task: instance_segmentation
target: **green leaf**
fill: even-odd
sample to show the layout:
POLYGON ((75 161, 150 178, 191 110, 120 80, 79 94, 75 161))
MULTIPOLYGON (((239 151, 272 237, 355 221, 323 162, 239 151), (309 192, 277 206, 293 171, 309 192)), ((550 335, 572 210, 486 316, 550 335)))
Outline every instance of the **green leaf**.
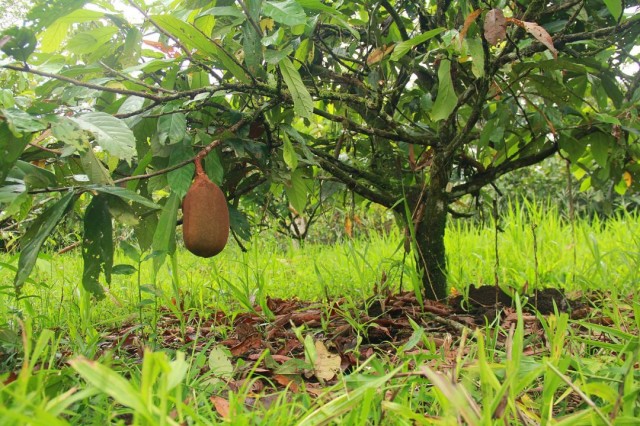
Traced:
POLYGON ((127 264, 117 264, 119 265, 114 265, 112 270, 112 274, 117 275, 127 275, 125 276, 133 275, 137 270, 135 266, 127 264))
POLYGON ((604 0, 604 2, 607 8, 615 20, 619 20, 622 16, 623 8, 622 0, 604 0))
POLYGON ((604 133, 596 132, 591 134, 586 138, 589 144, 591 149, 591 153, 594 159, 598 165, 602 167, 606 167, 608 162, 609 156, 609 147, 613 145, 610 143, 614 140, 604 133))
POLYGON ((81 129, 90 132, 95 137, 96 141, 104 150, 118 158, 125 160, 130 163, 132 159, 136 155, 134 134, 124 122, 108 114, 101 112, 90 112, 75 118, 71 118, 81 129))
POLYGON ((112 185, 113 181, 108 171, 96 156, 92 148, 90 148, 81 154, 80 160, 83 170, 88 177, 90 182, 96 184, 112 185))
POLYGON ((35 264, 39 252, 42 245, 65 214, 75 198, 74 192, 69 192, 54 204, 49 207, 40 214, 33 222, 20 241, 20 246, 21 250, 18 265, 18 271, 14 279, 14 287, 17 294, 19 294, 22 286, 30 274, 35 264))
POLYGON ((94 52, 101 48, 112 40, 113 36, 118 32, 118 28, 114 26, 97 27, 90 31, 81 32, 73 36, 69 41, 66 46, 68 50, 76 54, 89 54, 94 52))
POLYGON ((285 191, 290 202, 294 209, 299 212, 303 212, 307 202, 307 188, 304 181, 304 174, 302 169, 296 169, 291 175, 290 183, 285 184, 285 191))
POLYGON ((399 43, 395 47, 393 52, 391 55, 390 60, 397 61, 407 54, 412 48, 418 45, 423 43, 428 40, 443 32, 446 28, 438 28, 428 31, 410 39, 399 43))
POLYGON ((11 131, 17 136, 21 135, 23 132, 26 133, 36 132, 45 129, 47 125, 35 117, 17 108, 0 109, 0 115, 3 115, 11 131))
POLYGON ((215 183, 219 186, 221 185, 224 177, 224 168, 217 152, 213 150, 205 157, 204 162, 204 168, 207 175, 211 181, 215 183))
POLYGON ((283 157, 285 162, 290 168, 293 172, 297 168, 298 162, 298 157, 295 151, 290 139, 286 133, 283 133, 283 139, 284 143, 283 148, 283 157))
POLYGON ((289 26, 294 26, 304 24, 306 23, 306 14, 303 7, 294 0, 287 0, 280 2, 271 2, 269 1, 265 2, 262 10, 263 14, 272 18, 277 22, 289 26))
POLYGON ((104 291, 99 281, 100 271, 104 272, 106 282, 110 284, 113 262, 114 248, 112 230, 112 218, 108 208, 107 198, 105 196, 97 195, 91 201, 85 212, 84 221, 84 229, 82 251, 84 266, 82 281, 84 288, 98 298, 104 297, 104 291))
MULTIPOLYGON (((172 171, 167 174, 167 179, 172 191, 178 194, 180 198, 185 196, 192 182, 195 170, 195 163, 190 163, 173 171, 172 171)), ((191 158, 193 155, 191 148, 181 144, 175 147, 171 152, 169 159, 169 166, 175 165, 191 158)))
POLYGON ((448 118, 457 105, 458 99, 453 87, 450 70, 451 66, 451 62, 447 59, 443 59, 438 70, 438 75, 439 83, 437 96, 430 114, 432 120, 437 121, 448 118))
POLYGON ((10 39, 2 44, 0 48, 4 53, 22 62, 26 62, 35 49, 37 42, 35 35, 30 29, 26 28, 13 27, 3 32, 2 35, 11 37, 10 39))
POLYGON ((284 80, 290 92, 294 105, 294 111, 303 118, 311 118, 313 111, 313 99, 302 81, 300 75, 292 63, 288 58, 283 58, 279 65, 284 80))
POLYGON ((16 137, 10 129, 6 122, 0 122, 0 152, 3 153, 0 157, 0 184, 3 184, 10 171, 30 141, 30 137, 16 137))
POLYGON ((157 204, 138 194, 128 189, 116 186, 90 186, 89 189, 99 192, 116 196, 121 198, 125 200, 131 201, 141 205, 147 207, 154 209, 159 209, 162 207, 157 204))
POLYGON ((185 114, 181 113, 175 113, 161 116, 158 121, 158 129, 160 141, 166 144, 174 144, 181 143, 187 133, 187 123, 185 114), (167 137, 169 139, 168 143, 166 141, 167 137))
POLYGON ((159 26, 174 36, 188 47, 200 50, 204 53, 212 56, 220 61, 226 70, 243 83, 249 83, 250 81, 242 68, 235 60, 233 55, 224 51, 222 47, 212 40, 211 40, 192 26, 170 15, 157 15, 152 17, 159 26))
POLYGON ((62 42, 66 37, 72 23, 80 23, 92 21, 102 18, 105 13, 84 9, 80 9, 74 11, 71 13, 58 19, 50 25, 48 27, 45 31, 39 34, 40 46, 40 50, 45 53, 51 53, 59 49, 62 42))
MULTIPOLYGON (((258 75, 263 71, 261 67, 262 61, 262 46, 261 42, 262 34, 257 32, 253 25, 248 20, 243 23, 243 41, 244 57, 245 63, 249 71, 254 75, 258 75)), ((260 18, 260 12, 262 4, 262 0, 246 0, 245 4, 248 10, 250 16, 253 22, 259 22, 260 18)))
POLYGON ((184 352, 178 351, 176 354, 176 359, 169 362, 169 370, 170 371, 166 372, 167 378, 167 390, 171 390, 177 386, 183 381, 187 374, 191 365, 190 363, 186 361, 184 352))
POLYGON ((240 211, 233 205, 229 205, 230 222, 230 226, 234 233, 240 238, 248 242, 251 238, 251 226, 247 218, 246 214, 240 211))
POLYGON ((107 198, 109 211, 112 217, 117 221, 125 225, 130 226, 135 226, 139 224, 139 219, 134 210, 133 207, 124 200, 118 197, 110 195, 103 195, 107 198))
POLYGON ((154 234, 152 246, 153 250, 157 255, 153 259, 155 274, 164 263, 166 255, 170 255, 174 253, 176 247, 175 234, 177 219, 177 214, 180 203, 180 197, 175 193, 171 193, 164 206, 160 215, 158 225, 154 234))
POLYGON ((484 76, 484 66, 485 60, 484 51, 481 38, 478 36, 474 37, 469 37, 465 39, 472 61, 471 65, 473 74, 476 78, 480 78, 484 76))
POLYGON ((230 379, 233 375, 233 366, 230 360, 230 355, 227 349, 222 345, 217 345, 212 348, 208 358, 208 364, 210 371, 215 377, 219 377, 225 379, 230 379))
POLYGON ((149 411, 149 407, 139 391, 132 386, 129 381, 124 378, 111 369, 96 362, 81 357, 70 361, 72 368, 77 371, 80 376, 89 383, 111 397, 120 404, 124 406, 132 409, 137 413, 143 416, 152 423, 152 418, 149 411))
POLYGON ((246 18, 242 11, 238 8, 230 6, 221 6, 219 7, 214 7, 207 10, 202 13, 202 15, 223 16, 231 16, 237 18, 246 18))

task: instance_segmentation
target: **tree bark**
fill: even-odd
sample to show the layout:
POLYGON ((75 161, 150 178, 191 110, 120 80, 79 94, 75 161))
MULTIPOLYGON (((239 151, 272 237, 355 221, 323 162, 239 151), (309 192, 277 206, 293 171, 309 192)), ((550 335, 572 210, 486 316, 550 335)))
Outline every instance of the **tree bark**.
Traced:
POLYGON ((422 207, 423 213, 417 215, 414 219, 417 251, 416 256, 417 264, 423 274, 422 279, 426 298, 432 300, 441 300, 446 298, 448 294, 447 287, 447 273, 446 256, 444 239, 447 220, 449 199, 447 191, 447 187, 451 172, 451 161, 442 153, 437 153, 433 159, 430 180, 423 200, 419 200, 424 206, 418 206, 417 212, 422 207))

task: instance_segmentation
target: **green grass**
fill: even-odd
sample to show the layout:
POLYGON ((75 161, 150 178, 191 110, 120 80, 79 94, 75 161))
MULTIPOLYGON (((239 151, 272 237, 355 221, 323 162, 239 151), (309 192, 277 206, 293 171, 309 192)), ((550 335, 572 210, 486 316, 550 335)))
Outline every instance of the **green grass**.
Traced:
MULTIPOLYGON (((163 315, 168 310, 180 319, 180 330, 188 334, 189 318, 204 318, 215 309, 222 309, 231 317, 260 306, 267 322, 266 296, 320 301, 342 297, 349 305, 362 306, 385 273, 387 287, 410 290, 417 279, 410 256, 404 256, 400 232, 349 240, 330 246, 307 243, 301 248, 267 234, 255 239, 245 254, 233 243, 219 256, 205 261, 181 250, 156 273, 151 259, 138 262, 119 251, 116 263, 133 265, 140 270, 130 275, 115 275, 106 300, 96 303, 80 287, 82 265, 79 253, 42 255, 24 293, 30 296, 16 302, 10 285, 18 258, 4 254, 0 259, 0 387, 0 418, 3 424, 215 424, 225 421, 211 398, 223 395, 233 424, 440 424, 523 424, 527 418, 534 424, 638 424, 640 392, 639 356, 640 298, 637 294, 640 264, 640 218, 627 214, 606 222, 579 220, 573 228, 551 208, 516 204, 500 221, 498 281, 502 287, 561 287, 570 292, 601 292, 589 319, 571 321, 565 313, 542 318, 540 328, 532 330, 521 314, 511 330, 496 322, 454 338, 451 346, 436 348, 427 331, 414 322, 414 336, 394 354, 376 354, 336 384, 313 392, 283 392, 260 396, 251 387, 260 375, 251 364, 229 364, 232 358, 213 341, 202 341, 173 350, 159 346, 163 315), (130 334, 148 348, 141 360, 122 349, 101 351, 107 332, 123 325, 131 326, 130 334), (546 342, 541 353, 526 356, 526 349, 540 340, 546 342), (228 380, 242 378, 241 387, 229 391, 228 380), (409 351, 418 346, 427 350, 409 351)), ((462 293, 469 284, 494 284, 496 272, 494 227, 478 228, 467 222, 453 222, 446 233, 451 284, 462 293)), ((299 337, 312 358, 313 349, 309 330, 299 329, 299 337)))

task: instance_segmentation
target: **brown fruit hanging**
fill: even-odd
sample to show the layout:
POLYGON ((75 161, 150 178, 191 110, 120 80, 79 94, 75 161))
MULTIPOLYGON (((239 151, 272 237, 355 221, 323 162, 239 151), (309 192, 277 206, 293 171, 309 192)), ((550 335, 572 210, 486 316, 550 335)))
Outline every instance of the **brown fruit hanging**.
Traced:
POLYGON ((203 171, 200 158, 196 158, 196 176, 183 201, 183 237, 186 248, 195 255, 206 258, 214 256, 221 252, 225 246, 228 239, 230 225, 229 218, 229 213, 225 196, 219 187, 209 179, 203 171))

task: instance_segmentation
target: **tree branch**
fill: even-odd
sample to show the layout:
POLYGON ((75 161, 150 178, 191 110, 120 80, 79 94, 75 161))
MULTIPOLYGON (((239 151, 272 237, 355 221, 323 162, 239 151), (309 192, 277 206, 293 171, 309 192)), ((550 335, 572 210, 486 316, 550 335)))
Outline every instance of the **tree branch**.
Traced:
POLYGON ((546 148, 532 155, 505 162, 495 167, 488 168, 483 172, 477 174, 470 180, 463 184, 455 186, 449 194, 449 199, 453 201, 465 195, 476 192, 485 186, 493 182, 501 176, 515 170, 533 165, 549 157, 558 151, 558 145, 554 142, 546 148))
POLYGON ((309 149, 317 156, 322 168, 330 172, 336 178, 343 183, 350 189, 370 200, 386 207, 390 207, 394 205, 397 200, 397 198, 385 192, 378 188, 378 192, 358 181, 358 177, 365 179, 371 186, 388 186, 388 182, 384 185, 380 185, 379 182, 373 181, 367 178, 367 173, 344 164, 322 151, 312 147, 309 149))

